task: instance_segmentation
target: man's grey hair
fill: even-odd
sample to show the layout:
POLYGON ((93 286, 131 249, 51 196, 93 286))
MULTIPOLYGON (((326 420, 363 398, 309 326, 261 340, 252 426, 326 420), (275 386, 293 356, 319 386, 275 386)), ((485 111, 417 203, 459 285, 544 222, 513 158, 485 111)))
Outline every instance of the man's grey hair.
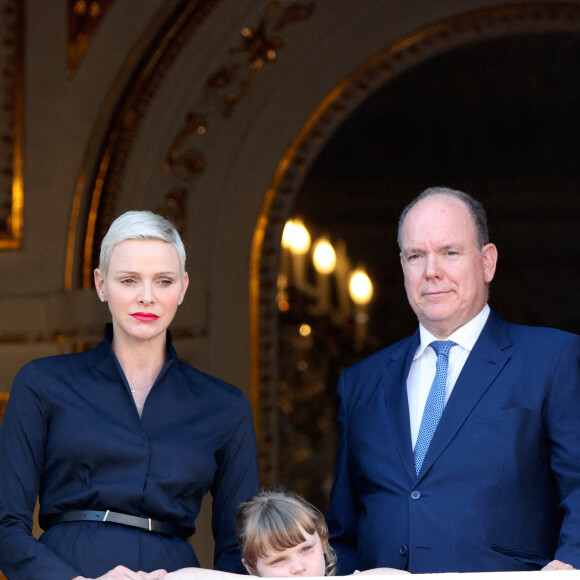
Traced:
POLYGON ((466 193, 446 187, 438 186, 426 189, 415 198, 405 207, 400 216, 398 224, 398 246, 402 252, 402 242, 401 238, 402 226, 405 218, 409 212, 417 203, 426 198, 436 195, 445 195, 453 197, 463 202, 473 218, 477 246, 480 252, 484 246, 489 243, 489 234, 486 215, 485 211, 481 203, 466 193))

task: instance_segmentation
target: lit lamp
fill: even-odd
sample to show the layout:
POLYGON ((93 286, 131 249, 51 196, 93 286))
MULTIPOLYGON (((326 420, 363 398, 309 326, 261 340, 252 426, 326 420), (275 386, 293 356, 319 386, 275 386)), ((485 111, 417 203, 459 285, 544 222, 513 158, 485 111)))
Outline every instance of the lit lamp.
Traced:
POLYGON ((368 314, 368 305, 372 298, 373 292, 373 286, 371 280, 364 270, 359 268, 352 273, 349 283, 349 293, 351 298, 355 305, 355 327, 354 346, 357 351, 361 350, 366 340, 367 330, 369 317, 368 314))
POLYGON ((311 241, 310 235, 308 231, 301 220, 289 220, 284 227, 282 238, 282 246, 290 251, 292 266, 292 274, 296 287, 302 291, 305 287, 305 281, 306 255, 310 249, 311 241))
POLYGON ((337 262, 337 258, 336 253, 331 243, 327 240, 323 238, 318 241, 315 245, 313 253, 313 261, 314 267, 317 273, 317 296, 318 300, 317 309, 320 313, 328 313, 331 303, 331 294, 330 275, 334 272, 337 262))

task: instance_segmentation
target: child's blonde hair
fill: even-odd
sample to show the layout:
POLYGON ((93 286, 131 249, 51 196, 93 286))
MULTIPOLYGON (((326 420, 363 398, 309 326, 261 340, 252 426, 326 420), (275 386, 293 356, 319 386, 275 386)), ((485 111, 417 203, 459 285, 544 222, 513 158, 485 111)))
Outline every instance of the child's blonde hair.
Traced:
POLYGON ((336 555, 329 543, 328 528, 321 511, 298 495, 281 487, 264 488, 245 502, 239 504, 236 519, 236 534, 243 558, 253 574, 257 576, 256 563, 259 557, 265 557, 269 550, 283 551, 306 541, 303 531, 309 534, 318 533, 322 544, 326 565, 326 575, 334 575, 336 571, 336 555))

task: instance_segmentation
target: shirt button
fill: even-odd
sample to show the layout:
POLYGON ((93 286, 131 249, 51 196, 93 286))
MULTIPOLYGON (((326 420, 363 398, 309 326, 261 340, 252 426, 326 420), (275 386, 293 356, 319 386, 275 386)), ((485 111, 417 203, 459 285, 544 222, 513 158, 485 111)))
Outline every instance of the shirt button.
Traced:
POLYGON ((417 490, 413 490, 410 495, 411 499, 416 500, 417 500, 421 497, 421 493, 417 490))
POLYGON ((399 550, 399 551, 402 556, 406 556, 408 552, 408 548, 406 545, 402 545, 399 550))

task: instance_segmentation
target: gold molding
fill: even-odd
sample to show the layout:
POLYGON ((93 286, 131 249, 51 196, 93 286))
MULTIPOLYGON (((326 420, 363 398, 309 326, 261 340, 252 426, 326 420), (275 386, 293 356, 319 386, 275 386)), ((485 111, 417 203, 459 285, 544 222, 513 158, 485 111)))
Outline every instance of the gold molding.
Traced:
POLYGON ((284 224, 289 217, 309 167, 313 164, 326 142, 340 125, 357 106, 397 75, 434 56, 465 44, 516 34, 556 31, 580 31, 580 5, 565 3, 536 3, 487 8, 459 15, 414 32, 373 55, 334 88, 313 111, 298 132, 278 164, 264 198, 255 229, 250 258, 249 284, 250 342, 250 395, 256 418, 263 486, 276 483, 276 428, 273 410, 277 405, 277 331, 276 284, 279 252, 284 224))
POLYGON ((3 415, 5 410, 9 395, 9 392, 0 391, 0 424, 2 421, 3 415))
POLYGON ((25 4, 24 0, 5 0, 2 5, 2 16, 0 20, 0 29, 2 48, 2 95, 3 105, 0 115, 1 122, 0 127, 3 150, 7 155, 1 159, 0 176, 1 191, 4 198, 0 200, 0 249, 11 250, 20 248, 22 243, 24 192, 23 175, 23 152, 24 38, 24 24, 25 4))

